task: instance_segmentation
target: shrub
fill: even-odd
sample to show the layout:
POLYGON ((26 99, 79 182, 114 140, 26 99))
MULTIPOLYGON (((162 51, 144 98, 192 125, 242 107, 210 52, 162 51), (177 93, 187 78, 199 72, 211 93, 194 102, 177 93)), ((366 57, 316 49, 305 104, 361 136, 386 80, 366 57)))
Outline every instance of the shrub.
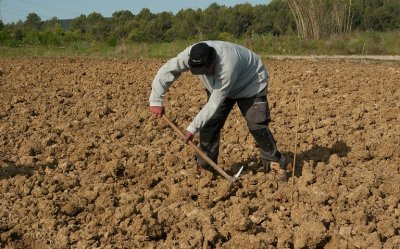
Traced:
POLYGON ((114 36, 110 36, 106 38, 106 42, 108 46, 112 47, 116 47, 117 43, 117 38, 114 36))
POLYGON ((4 29, 0 31, 0 45, 6 45, 12 38, 11 34, 7 31, 9 30, 4 29))

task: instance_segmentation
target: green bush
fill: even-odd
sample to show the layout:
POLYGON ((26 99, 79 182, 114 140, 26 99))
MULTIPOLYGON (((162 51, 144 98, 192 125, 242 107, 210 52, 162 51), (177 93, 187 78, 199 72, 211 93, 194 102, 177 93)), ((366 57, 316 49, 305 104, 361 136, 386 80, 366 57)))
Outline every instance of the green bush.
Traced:
POLYGON ((108 46, 112 47, 116 47, 117 43, 117 38, 114 36, 110 36, 106 38, 106 42, 108 46))
MULTIPOLYGON (((386 46, 388 40, 392 40, 391 37, 395 37, 395 33, 390 32, 390 36, 385 33, 377 32, 364 32, 362 33, 355 33, 343 39, 346 43, 340 51, 345 51, 349 54, 386 54, 389 52, 390 46, 386 46)), ((396 44, 391 44, 394 45, 396 44)))
POLYGON ((23 43, 30 45, 40 45, 39 32, 37 31, 31 31, 27 33, 26 34, 24 38, 23 36, 23 43))
POLYGON ((81 34, 80 30, 73 30, 65 32, 65 33, 63 37, 64 42, 69 43, 73 43, 77 42, 82 41, 84 40, 84 36, 81 34))
MULTIPOLYGON (((85 40, 75 32, 68 32, 56 35, 51 33, 42 32, 34 31, 36 32, 21 33, 23 41, 16 40, 13 34, 2 30, 0 33, 0 44, 2 51, 1 57, 18 55, 23 56, 31 55, 42 56, 58 55, 65 56, 71 55, 92 56, 122 57, 139 58, 153 57, 162 58, 169 58, 173 57, 188 46, 206 38, 203 36, 197 36, 191 39, 175 40, 172 42, 159 42, 155 43, 143 42, 134 42, 131 40, 122 40, 121 44, 115 43, 115 39, 111 37, 107 40, 103 42, 89 42, 85 40), (58 48, 61 44, 63 49, 58 48), (7 52, 7 47, 11 47, 7 52)), ((235 38, 226 34, 223 34, 218 38, 243 45, 263 56, 274 55, 331 55, 336 54, 340 55, 355 54, 385 54, 387 55, 400 53, 400 31, 395 31, 391 32, 381 32, 355 33, 335 36, 328 39, 318 40, 305 40, 297 36, 252 35, 251 37, 235 38)))
POLYGON ((5 29, 4 29, 0 31, 0 45, 7 46, 8 42, 10 42, 12 39, 12 37, 9 31, 5 29))
POLYGON ((234 40, 234 36, 230 33, 226 32, 221 32, 217 37, 218 40, 228 41, 232 41, 234 40))
POLYGON ((400 54, 400 32, 386 32, 382 33, 383 38, 382 45, 382 46, 387 49, 387 53, 390 54, 400 54))
POLYGON ((51 46, 57 46, 57 47, 62 45, 62 35, 60 34, 58 35, 54 33, 50 32, 43 32, 45 33, 41 33, 40 37, 39 37, 41 44, 51 46))
POLYGON ((130 32, 130 33, 128 37, 129 40, 135 42, 145 42, 147 40, 146 35, 143 31, 137 28, 136 28, 134 29, 130 32))

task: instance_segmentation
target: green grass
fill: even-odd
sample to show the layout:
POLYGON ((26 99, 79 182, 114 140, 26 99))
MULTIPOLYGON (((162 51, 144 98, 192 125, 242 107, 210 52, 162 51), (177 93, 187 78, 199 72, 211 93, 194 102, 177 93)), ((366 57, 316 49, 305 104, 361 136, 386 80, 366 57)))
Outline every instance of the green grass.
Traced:
MULTIPOLYGON (((304 40, 296 36, 284 36, 278 37, 270 35, 256 35, 251 37, 236 39, 230 36, 220 36, 226 40, 241 44, 264 56, 273 55, 378 55, 400 55, 400 31, 393 31, 391 32, 368 32, 347 34, 322 40, 304 40)), ((51 46, 29 45, 9 47, 0 45, 0 58, 19 57, 73 57, 77 56, 92 57, 135 58, 171 58, 177 54, 189 45, 201 39, 192 39, 190 40, 178 41, 159 43, 139 43, 125 42, 112 46, 104 42, 92 42, 78 41, 69 43, 61 47, 57 46, 51 46)))
POLYGON ((375 55, 379 54, 390 55, 396 55, 400 54, 400 32, 387 32, 383 33, 373 32, 365 32, 363 33, 359 33, 347 35, 339 37, 335 37, 327 42, 327 48, 334 51, 340 52, 344 54, 375 55))

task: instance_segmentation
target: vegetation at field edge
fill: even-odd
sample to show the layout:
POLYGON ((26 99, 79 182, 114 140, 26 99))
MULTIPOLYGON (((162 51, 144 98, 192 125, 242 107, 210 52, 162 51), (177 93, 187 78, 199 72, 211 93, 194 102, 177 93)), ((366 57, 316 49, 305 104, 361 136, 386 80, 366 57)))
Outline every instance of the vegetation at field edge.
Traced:
POLYGON ((274 0, 267 4, 256 5, 244 4, 228 7, 214 3, 204 10, 184 9, 175 14, 169 12, 151 13, 149 9, 142 9, 136 16, 128 10, 117 11, 110 17, 104 17, 96 12, 69 20, 59 20, 55 17, 44 21, 35 13, 30 13, 24 21, 8 24, 0 23, 0 57, 29 56, 99 56, 122 57, 157 57, 166 58, 172 56, 191 43, 203 40, 214 39, 230 41, 242 44, 261 54, 268 55, 344 54, 382 54, 387 55, 400 54, 400 0, 329 0, 325 1, 311 0, 274 0))

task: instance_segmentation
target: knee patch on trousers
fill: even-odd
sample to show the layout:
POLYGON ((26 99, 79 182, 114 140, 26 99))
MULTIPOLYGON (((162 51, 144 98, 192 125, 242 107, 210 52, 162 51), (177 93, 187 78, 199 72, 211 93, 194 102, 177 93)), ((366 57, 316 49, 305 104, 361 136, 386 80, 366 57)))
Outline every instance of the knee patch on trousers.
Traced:
POLYGON ((245 118, 248 124, 249 129, 254 130, 260 129, 263 128, 268 125, 268 124, 271 120, 268 105, 266 98, 265 99, 260 99, 260 101, 255 102, 245 115, 245 118))

